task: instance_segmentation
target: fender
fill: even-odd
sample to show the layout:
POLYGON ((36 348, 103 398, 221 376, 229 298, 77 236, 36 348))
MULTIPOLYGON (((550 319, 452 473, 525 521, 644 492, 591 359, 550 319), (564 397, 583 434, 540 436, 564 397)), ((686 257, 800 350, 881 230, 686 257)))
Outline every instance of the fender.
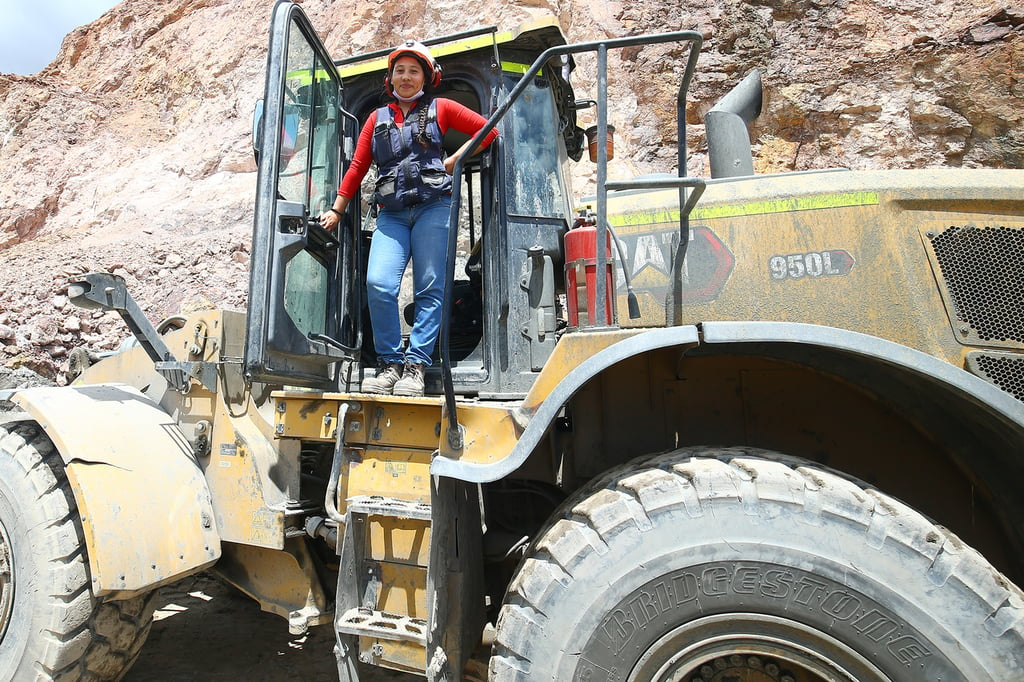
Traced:
POLYGON ((804 323, 768 322, 710 322, 699 325, 646 330, 619 330, 620 339, 576 363, 572 358, 581 356, 580 349, 567 347, 577 341, 585 345, 585 337, 598 337, 604 334, 563 337, 555 352, 565 354, 560 360, 553 354, 521 406, 512 416, 524 427, 516 443, 506 456, 492 463, 461 461, 442 450, 432 461, 430 473, 480 483, 495 481, 513 472, 526 461, 564 405, 588 380, 619 361, 654 349, 678 346, 684 351, 695 347, 728 344, 773 344, 799 354, 801 348, 818 347, 842 354, 868 359, 872 363, 897 367, 923 378, 969 401, 982 411, 1016 432, 1019 440, 1024 440, 1024 412, 1019 401, 981 378, 918 350, 858 332, 804 323))
POLYGON ((685 349, 699 345, 698 329, 694 325, 644 330, 623 330, 593 334, 567 335, 561 340, 514 417, 517 423, 526 424, 517 442, 508 455, 491 464, 465 462, 440 454, 433 459, 430 470, 433 475, 445 476, 476 483, 495 481, 515 471, 533 451, 566 402, 588 381, 615 363, 651 350, 676 346, 685 349), (613 342, 595 353, 594 348, 603 338, 613 342), (587 358, 576 364, 574 359, 580 357, 587 358))
POLYGON ((813 346, 862 357, 905 369, 963 396, 985 411, 1024 432, 1024 407, 1014 397, 979 377, 928 354, 900 344, 865 334, 832 327, 803 323, 739 321, 708 322, 701 325, 702 344, 782 344, 799 347, 813 346))
POLYGON ((87 547, 94 595, 123 599, 169 582, 213 564, 220 557, 221 547, 207 482, 189 444, 173 419, 142 393, 128 386, 113 383, 70 387, 43 387, 20 390, 11 399, 44 428, 62 457, 79 511, 87 547))
POLYGON ((1024 512, 1020 489, 1024 476, 1024 405, 1012 395, 968 371, 919 350, 873 336, 843 329, 803 323, 771 322, 715 322, 702 324, 702 349, 718 346, 725 352, 747 352, 812 366, 841 377, 885 398, 941 442, 949 445, 960 469, 979 487, 979 495, 988 498, 1017 557, 1024 549, 1024 535, 1018 522, 1024 512))

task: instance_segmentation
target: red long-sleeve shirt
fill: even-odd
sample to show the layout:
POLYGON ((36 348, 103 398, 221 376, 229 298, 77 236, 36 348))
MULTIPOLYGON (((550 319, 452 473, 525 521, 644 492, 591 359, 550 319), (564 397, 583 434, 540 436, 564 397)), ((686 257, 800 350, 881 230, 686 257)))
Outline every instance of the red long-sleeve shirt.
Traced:
MULTIPOLYGON (((358 194, 361 184, 372 162, 372 138, 377 116, 375 110, 370 115, 361 130, 352 161, 342 180, 338 193, 350 199, 358 194)), ((475 135, 486 122, 484 117, 454 100, 443 98, 436 98, 437 108, 437 122, 443 134, 452 128, 458 131, 471 136, 475 135)), ((396 103, 392 102, 388 106, 392 109, 394 120, 397 125, 404 125, 405 116, 396 103)), ((486 148, 499 134, 495 128, 481 141, 481 148, 486 148)))

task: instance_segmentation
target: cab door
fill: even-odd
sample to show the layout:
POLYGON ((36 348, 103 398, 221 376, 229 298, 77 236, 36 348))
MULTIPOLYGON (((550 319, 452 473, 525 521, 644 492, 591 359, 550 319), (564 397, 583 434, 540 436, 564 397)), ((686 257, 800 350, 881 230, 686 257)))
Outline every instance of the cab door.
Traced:
POLYGON ((333 234, 319 226, 318 216, 333 204, 343 169, 353 152, 358 122, 343 109, 343 86, 336 68, 299 5, 281 0, 274 7, 268 53, 265 92, 254 122, 254 148, 259 163, 253 235, 245 358, 246 377, 252 381, 324 388, 333 388, 340 361, 356 359, 360 338, 360 284, 357 276, 359 215, 351 210, 333 234))

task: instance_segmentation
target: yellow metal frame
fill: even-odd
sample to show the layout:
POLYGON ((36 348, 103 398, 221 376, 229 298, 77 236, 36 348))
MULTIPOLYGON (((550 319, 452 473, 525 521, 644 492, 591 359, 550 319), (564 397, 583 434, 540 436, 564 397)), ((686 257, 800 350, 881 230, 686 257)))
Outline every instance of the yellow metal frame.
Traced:
POLYGON ((296 635, 305 633, 308 627, 330 623, 335 613, 317 575, 318 565, 309 548, 301 538, 288 538, 283 550, 225 542, 223 559, 212 569, 259 603, 262 610, 279 616, 289 621, 289 633, 296 635))

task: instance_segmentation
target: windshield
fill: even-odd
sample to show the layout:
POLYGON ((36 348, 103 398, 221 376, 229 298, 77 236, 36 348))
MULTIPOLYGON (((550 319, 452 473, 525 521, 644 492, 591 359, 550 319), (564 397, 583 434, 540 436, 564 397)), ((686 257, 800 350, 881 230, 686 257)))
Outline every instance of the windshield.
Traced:
MULTIPOLYGON (((562 170, 567 159, 552 91, 545 78, 536 77, 513 105, 507 117, 504 132, 509 183, 508 192, 508 211, 513 214, 530 216, 563 217, 567 214, 567 191, 562 170)), ((509 90, 516 85, 519 77, 506 74, 509 90)))

